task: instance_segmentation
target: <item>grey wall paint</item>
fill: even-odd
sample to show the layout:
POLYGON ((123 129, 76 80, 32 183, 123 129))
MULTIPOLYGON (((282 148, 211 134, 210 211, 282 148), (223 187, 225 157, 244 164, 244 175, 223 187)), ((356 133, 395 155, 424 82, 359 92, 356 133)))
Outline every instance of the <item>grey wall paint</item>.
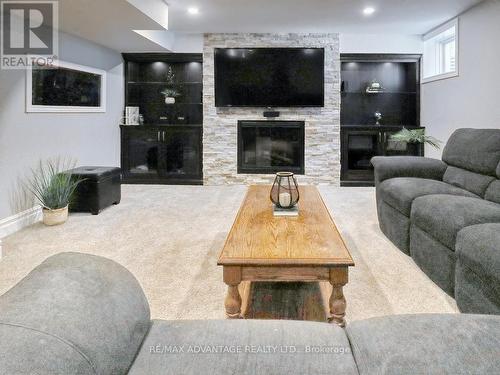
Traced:
POLYGON ((30 168, 36 165, 39 160, 58 156, 76 158, 80 165, 88 164, 118 166, 120 162, 119 123, 122 114, 124 102, 123 77, 123 63, 119 53, 71 35, 60 33, 60 59, 66 61, 107 70, 107 113, 25 113, 25 86, 26 72, 22 70, 0 70, 0 220, 28 208, 30 202, 19 202, 19 180, 23 180, 30 173, 30 168))
POLYGON ((423 52, 423 44, 422 37, 418 35, 392 34, 346 34, 342 33, 340 36, 340 53, 400 53, 419 54, 423 52))
MULTIPOLYGON (((455 129, 464 127, 481 128, 500 128, 500 64, 500 48, 498 48, 500 37, 500 1, 493 0, 482 3, 471 9, 459 17, 459 77, 426 83, 422 87, 422 125, 427 127, 427 133, 443 141, 447 141, 449 137, 455 129)), ((440 158, 442 152, 426 146, 426 156, 440 158)))

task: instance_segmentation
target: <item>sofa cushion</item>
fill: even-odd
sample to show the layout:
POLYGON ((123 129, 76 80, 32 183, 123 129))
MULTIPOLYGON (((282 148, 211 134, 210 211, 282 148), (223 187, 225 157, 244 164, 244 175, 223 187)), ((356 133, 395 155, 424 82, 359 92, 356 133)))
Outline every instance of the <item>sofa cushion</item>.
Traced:
POLYGON ((455 289, 455 296, 457 304, 461 311, 486 314, 500 314, 500 223, 483 224, 466 227, 458 233, 456 248, 457 257, 455 289))
POLYGON ((493 202, 500 203, 500 180, 495 180, 490 184, 485 193, 484 198, 485 199, 493 202))
POLYGON ((456 235, 462 228, 476 224, 495 222, 500 222, 500 205, 482 199, 449 195, 442 195, 429 195, 421 197, 415 199, 412 206, 411 217, 411 222, 451 249, 455 250, 456 235))
POLYGON ((458 233, 456 247, 457 256, 462 265, 469 268, 484 279, 486 285, 491 285, 497 288, 500 298, 500 223, 483 224, 470 226, 463 229, 458 233))
POLYGON ((453 297, 455 292, 455 281, 456 259, 455 251, 446 246, 413 223, 410 225, 410 255, 415 262, 428 277, 444 291, 449 295, 453 297))
POLYGON ((0 374, 30 375, 34 374, 47 375, 96 375, 96 371, 91 362, 76 348, 58 337, 28 328, 20 326, 0 323, 0 374))
POLYGON ((492 176, 485 175, 469 171, 465 169, 450 166, 447 169, 443 177, 443 181, 454 186, 467 190, 483 198, 485 193, 488 187, 496 178, 492 176))
POLYGON ((442 160, 450 165, 468 170, 473 172, 495 176, 497 167, 500 162, 500 129, 469 129, 465 128, 456 130, 449 139, 443 151, 443 155, 442 160))
POLYGON ((377 209, 379 220, 379 225, 381 230, 392 243, 397 246, 400 250, 409 255, 410 251, 409 235, 410 233, 410 220, 411 219, 382 200, 379 200, 377 209))
POLYGON ((446 374, 454 375, 461 374, 500 374, 500 316, 454 314, 421 314, 411 315, 390 316, 354 322, 346 327, 346 331, 352 346, 353 352, 360 374, 365 375, 383 375, 446 374))
POLYGON ((474 197, 478 197, 468 191, 448 184, 443 182, 429 179, 414 178, 408 177, 406 178, 395 178, 383 181, 379 186, 380 193, 379 197, 388 204, 408 217, 410 216, 411 208, 414 199, 421 196, 433 194, 447 194, 474 197))
MULTIPOLYGON (((99 375, 118 374, 126 374, 150 326, 150 315, 148 303, 139 284, 129 271, 111 260, 96 256, 76 253, 61 253, 47 259, 10 290, 0 297, 0 323, 18 326, 56 338, 59 341, 45 340, 46 346, 37 341, 32 343, 32 347, 47 351, 56 350, 63 342, 85 357, 99 375)), ((61 360, 54 356, 43 362, 37 373, 50 374, 50 369, 61 360)), ((75 354, 70 356, 65 353, 67 360, 76 362, 67 366, 80 366, 81 359, 75 354)), ((23 369, 27 373, 32 364, 25 360, 23 369)))
POLYGON ((462 267, 458 259, 455 274, 455 293, 454 297, 459 310, 463 313, 485 314, 500 315, 500 297, 498 293, 498 286, 490 284, 485 285, 484 280, 467 267, 462 267))
POLYGON ((129 373, 131 375, 161 375, 236 374, 284 374, 357 374, 356 365, 352 356, 349 342, 343 329, 331 324, 310 322, 286 321, 227 320, 223 321, 207 320, 203 321, 154 321, 141 349, 129 373))

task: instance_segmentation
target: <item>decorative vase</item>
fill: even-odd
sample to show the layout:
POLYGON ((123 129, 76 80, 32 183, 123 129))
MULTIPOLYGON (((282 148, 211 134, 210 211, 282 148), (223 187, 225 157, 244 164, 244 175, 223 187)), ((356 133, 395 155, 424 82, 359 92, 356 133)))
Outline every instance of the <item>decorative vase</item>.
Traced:
POLYGON ((270 196, 271 201, 276 205, 274 206, 285 209, 290 209, 296 206, 298 202, 300 197, 297 182, 295 178, 293 173, 289 172, 277 172, 271 191, 270 196))
POLYGON ((175 104, 176 100, 175 97, 165 97, 165 104, 175 104))
POLYGON ((42 213, 43 211, 43 223, 48 226, 53 226, 62 224, 66 222, 68 217, 68 206, 65 206, 67 207, 52 210, 52 209, 43 208, 42 213))

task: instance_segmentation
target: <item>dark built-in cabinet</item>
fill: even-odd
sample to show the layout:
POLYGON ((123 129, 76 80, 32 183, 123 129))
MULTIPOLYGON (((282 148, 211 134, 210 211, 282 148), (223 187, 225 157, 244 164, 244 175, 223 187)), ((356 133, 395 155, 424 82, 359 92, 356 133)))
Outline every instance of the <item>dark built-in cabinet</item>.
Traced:
POLYGON ((144 120, 144 125, 128 126, 121 125, 121 164, 124 183, 163 184, 202 184, 202 137, 203 133, 202 76, 202 54, 197 54, 128 53, 123 55, 125 63, 125 94, 126 106, 137 106, 144 120), (175 98, 175 103, 166 100, 166 96, 175 98))
POLYGON ((411 129, 420 128, 420 69, 421 55, 367 54, 341 54, 341 186, 369 186, 374 184, 374 174, 370 159, 374 156, 410 155, 423 156, 424 149, 422 144, 407 144, 390 140, 390 136, 403 128, 411 129))
MULTIPOLYGON (((400 156, 405 155, 424 156, 424 148, 422 144, 407 144, 390 140, 390 136, 403 128, 396 126, 380 126, 376 128, 372 126, 356 126, 343 126, 341 132, 341 186, 373 186, 374 180, 374 174, 373 167, 370 162, 371 158, 375 156, 400 156)), ((412 129, 417 128, 408 126, 407 129, 412 129)))
POLYGON ((128 183, 155 184, 202 184, 202 176, 201 154, 202 150, 202 128, 198 126, 182 125, 184 126, 121 126, 122 162, 122 172, 124 181, 128 183))

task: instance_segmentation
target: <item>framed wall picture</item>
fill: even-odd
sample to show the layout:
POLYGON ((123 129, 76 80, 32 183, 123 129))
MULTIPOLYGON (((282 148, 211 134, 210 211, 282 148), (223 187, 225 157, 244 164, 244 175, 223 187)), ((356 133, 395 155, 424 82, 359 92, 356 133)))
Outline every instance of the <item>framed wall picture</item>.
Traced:
POLYGON ((27 69, 26 86, 26 112, 106 112, 106 71, 76 64, 61 61, 57 61, 51 69, 43 68, 31 67, 27 69))

